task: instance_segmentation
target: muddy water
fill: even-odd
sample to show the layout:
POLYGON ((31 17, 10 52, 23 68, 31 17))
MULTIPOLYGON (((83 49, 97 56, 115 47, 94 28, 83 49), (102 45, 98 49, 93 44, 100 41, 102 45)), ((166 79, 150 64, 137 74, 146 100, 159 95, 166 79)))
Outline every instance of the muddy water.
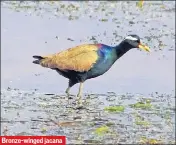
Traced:
MULTIPOLYGON (((51 3, 47 2, 36 3, 26 2, 21 3, 17 2, 2 2, 1 47, 1 73, 2 113, 3 129, 7 126, 8 134, 61 134, 67 135, 69 143, 87 143, 93 141, 111 143, 135 143, 141 140, 142 137, 158 139, 166 143, 174 141, 174 130, 175 126, 174 121, 175 113, 174 115, 175 106, 174 102, 175 96, 175 25, 175 8, 174 2, 146 2, 142 10, 137 7, 135 2, 116 2, 112 3, 102 2, 86 2, 82 3, 72 2, 55 2, 51 3), (98 42, 110 45, 116 45, 127 35, 133 33, 138 34, 144 43, 148 45, 152 51, 150 54, 136 49, 130 51, 117 61, 111 69, 104 75, 95 79, 89 80, 84 84, 84 96, 86 109, 80 110, 74 109, 74 98, 68 103, 64 93, 67 86, 68 81, 54 71, 32 64, 32 55, 39 54, 43 55, 50 54, 84 43, 94 43, 98 42), (130 105, 141 101, 145 102, 146 99, 150 99, 153 108, 146 111, 140 108, 131 108, 130 105), (125 106, 124 112, 116 113, 108 113, 104 111, 104 108, 110 105, 118 105, 120 104, 125 106), (109 132, 102 136, 96 135, 94 131, 97 128, 110 122, 112 124, 109 128, 109 132), (135 113, 145 118, 150 125, 136 125, 135 113), (56 95, 43 95, 46 93, 58 94, 56 95), (60 125, 59 122, 67 122, 64 124, 60 125), (116 94, 110 94, 106 92, 113 92, 116 94), (107 142, 109 137, 112 142, 107 142), (116 101, 110 101, 111 99, 116 101)), ((77 94, 77 84, 71 90, 72 94, 77 94)))

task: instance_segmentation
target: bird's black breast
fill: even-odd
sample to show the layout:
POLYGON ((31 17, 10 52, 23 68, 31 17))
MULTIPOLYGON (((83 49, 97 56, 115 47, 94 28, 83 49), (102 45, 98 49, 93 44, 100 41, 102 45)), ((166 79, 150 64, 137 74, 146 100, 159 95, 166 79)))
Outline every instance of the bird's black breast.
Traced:
POLYGON ((62 71, 64 70, 55 69, 58 73, 66 78, 67 78, 74 81, 75 82, 80 82, 85 80, 86 78, 86 76, 87 72, 80 72, 72 70, 66 70, 62 71))

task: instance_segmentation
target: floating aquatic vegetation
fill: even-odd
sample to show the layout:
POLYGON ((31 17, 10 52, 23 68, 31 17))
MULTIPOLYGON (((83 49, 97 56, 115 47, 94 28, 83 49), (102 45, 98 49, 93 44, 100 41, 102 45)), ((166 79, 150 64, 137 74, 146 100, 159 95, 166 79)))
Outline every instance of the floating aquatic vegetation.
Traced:
POLYGON ((146 102, 138 102, 134 104, 129 105, 133 108, 147 109, 152 109, 153 106, 152 105, 150 101, 151 100, 146 100, 146 102))
POLYGON ((142 137, 139 142, 141 144, 161 144, 162 142, 160 140, 156 139, 151 139, 153 138, 150 139, 146 137, 142 137))
POLYGON ((135 124, 138 125, 145 126, 146 127, 151 125, 152 124, 148 121, 147 121, 141 116, 137 114, 135 114, 135 124))
POLYGON ((105 22, 109 21, 108 20, 108 19, 103 18, 101 19, 100 20, 100 21, 105 22))
POLYGON ((139 0, 141 1, 137 2, 137 6, 140 8, 144 7, 143 6, 144 0, 139 0))
POLYGON ((135 123, 137 125, 147 126, 151 125, 148 121, 136 120, 135 123))
POLYGON ((105 134, 109 132, 110 131, 108 126, 104 125, 105 126, 102 126, 96 129, 95 132, 97 135, 101 135, 100 136, 105 134))
POLYGON ((42 128, 41 131, 41 133, 46 133, 47 129, 46 128, 42 128))
POLYGON ((126 107, 122 106, 118 105, 120 106, 113 106, 105 107, 105 109, 103 110, 110 112, 123 112, 125 108, 126 107))
POLYGON ((112 126, 116 124, 112 122, 107 122, 106 125, 106 126, 110 127, 108 126, 112 126))

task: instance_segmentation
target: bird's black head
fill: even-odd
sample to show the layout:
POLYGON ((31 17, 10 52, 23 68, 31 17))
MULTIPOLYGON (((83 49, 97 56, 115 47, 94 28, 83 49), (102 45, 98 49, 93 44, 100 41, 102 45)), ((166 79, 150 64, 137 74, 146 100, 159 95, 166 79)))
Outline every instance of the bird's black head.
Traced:
POLYGON ((129 35, 126 37, 125 38, 123 41, 125 44, 132 48, 138 48, 138 46, 140 43, 140 37, 136 35, 129 35))
POLYGON ((123 41, 124 48, 125 47, 130 49, 133 48, 140 48, 147 51, 150 51, 150 49, 146 46, 142 44, 141 45, 140 38, 138 35, 129 35, 126 37, 125 38, 123 41))

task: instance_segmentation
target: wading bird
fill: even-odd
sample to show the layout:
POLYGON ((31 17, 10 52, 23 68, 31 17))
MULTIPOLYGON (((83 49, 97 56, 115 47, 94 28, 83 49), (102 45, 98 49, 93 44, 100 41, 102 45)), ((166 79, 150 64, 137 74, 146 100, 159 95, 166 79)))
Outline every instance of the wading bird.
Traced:
POLYGON ((103 74, 109 70, 116 60, 120 58, 122 56, 128 51, 133 48, 137 48, 150 52, 150 48, 146 46, 141 43, 140 40, 139 36, 135 35, 128 35, 119 45, 112 47, 114 46, 110 46, 103 44, 86 44, 77 46, 58 53, 46 56, 33 56, 36 60, 32 61, 34 62, 32 63, 39 64, 43 67, 49 68, 55 70, 61 75, 69 79, 68 87, 65 92, 69 95, 70 88, 77 83, 80 83, 79 90, 77 97, 78 101, 80 104, 82 99, 81 99, 83 83, 88 79, 94 78, 99 76, 103 74))

